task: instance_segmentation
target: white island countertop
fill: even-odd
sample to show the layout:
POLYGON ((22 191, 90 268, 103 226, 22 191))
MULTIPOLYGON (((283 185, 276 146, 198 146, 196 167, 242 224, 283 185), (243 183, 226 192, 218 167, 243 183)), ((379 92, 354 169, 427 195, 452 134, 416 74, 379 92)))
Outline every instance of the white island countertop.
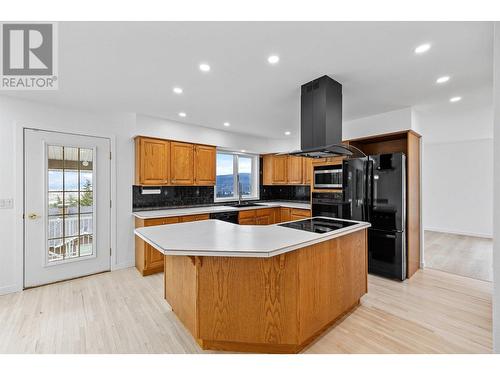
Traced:
POLYGON ((200 221, 147 227, 135 228, 135 234, 165 255, 210 256, 243 257, 271 257, 328 240, 370 227, 370 223, 362 222, 355 222, 355 225, 320 234, 281 226, 277 224, 264 226, 250 225, 240 225, 218 220, 206 220, 200 221))
POLYGON ((207 214, 221 212, 225 212, 260 209, 275 207, 283 207, 301 209, 311 209, 311 205, 306 203, 287 202, 277 201, 258 201, 258 205, 246 207, 233 207, 229 205, 218 205, 198 207, 177 208, 157 210, 137 211, 132 214, 139 219, 148 219, 168 217, 183 216, 199 214, 207 214))

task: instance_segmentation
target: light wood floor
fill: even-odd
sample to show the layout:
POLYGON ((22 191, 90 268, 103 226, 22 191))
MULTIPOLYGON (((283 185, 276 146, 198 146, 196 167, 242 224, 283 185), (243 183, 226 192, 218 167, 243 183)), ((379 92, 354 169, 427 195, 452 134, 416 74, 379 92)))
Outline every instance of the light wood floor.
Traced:
MULTIPOLYGON (((134 268, 122 270, 46 286, 0 297, 0 353, 198 353, 202 352, 168 307, 162 296, 162 273, 142 278, 134 268)), ((434 270, 424 270, 418 272, 410 281, 396 282, 373 276, 369 276, 369 293, 363 297, 361 305, 350 315, 326 333, 304 351, 308 353, 490 353, 492 349, 491 283, 476 280, 434 270)))
POLYGON ((492 239, 429 231, 425 231, 424 242, 424 256, 426 268, 430 268, 452 273, 459 275, 481 280, 489 281, 493 281, 493 243, 492 239))

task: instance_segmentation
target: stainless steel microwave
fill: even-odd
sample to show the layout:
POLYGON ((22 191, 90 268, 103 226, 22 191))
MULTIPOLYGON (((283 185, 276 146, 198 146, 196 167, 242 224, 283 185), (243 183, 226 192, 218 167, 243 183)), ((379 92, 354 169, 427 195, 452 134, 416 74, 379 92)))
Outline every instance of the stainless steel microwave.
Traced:
POLYGON ((314 168, 314 189, 342 189, 342 166, 320 166, 314 168))

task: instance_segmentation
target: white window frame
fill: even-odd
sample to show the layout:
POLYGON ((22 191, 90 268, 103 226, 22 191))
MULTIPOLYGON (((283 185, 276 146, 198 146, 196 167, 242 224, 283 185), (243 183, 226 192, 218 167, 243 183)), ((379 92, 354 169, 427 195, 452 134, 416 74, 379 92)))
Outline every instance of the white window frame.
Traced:
POLYGON ((258 200, 260 197, 260 187, 259 189, 260 181, 260 160, 259 155, 255 154, 241 152, 229 151, 231 150, 218 149, 216 154, 224 154, 233 156, 233 175, 234 197, 217 198, 217 185, 214 186, 214 202, 224 202, 237 201, 239 193, 239 187, 237 183, 238 161, 240 156, 244 157, 248 157, 252 159, 252 191, 250 196, 242 196, 242 200, 248 201, 249 200, 258 200))

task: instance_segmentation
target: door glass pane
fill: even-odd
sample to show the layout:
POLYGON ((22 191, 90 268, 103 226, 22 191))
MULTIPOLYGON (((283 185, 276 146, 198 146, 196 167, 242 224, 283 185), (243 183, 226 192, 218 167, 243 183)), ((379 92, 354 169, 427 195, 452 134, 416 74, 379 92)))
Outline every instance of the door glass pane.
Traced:
POLYGON ((63 224, 64 220, 63 216, 49 216, 48 221, 48 238, 61 238, 64 236, 63 229, 63 224))
POLYGON ((252 158, 243 156, 238 156, 238 171, 239 175, 241 192, 242 196, 252 196, 252 158))
POLYGON ((229 154, 217 153, 216 174, 216 198, 229 198, 234 196, 235 189, 234 188, 233 165, 233 155, 229 154))
POLYGON ((62 215, 63 211, 63 201, 64 197, 62 191, 58 192, 54 192, 48 193, 48 214, 49 216, 56 215, 62 215))
POLYGON ((94 149, 49 145, 47 151, 48 156, 47 167, 47 208, 48 222, 47 233, 48 239, 47 256, 48 262, 58 262, 70 259, 95 255, 94 240, 94 223, 93 219, 94 205, 93 179, 94 175, 94 149))
POLYGON ((79 232, 79 216, 78 214, 76 215, 65 215, 64 218, 64 236, 67 237, 72 236, 70 237, 77 236, 78 236, 79 232))

